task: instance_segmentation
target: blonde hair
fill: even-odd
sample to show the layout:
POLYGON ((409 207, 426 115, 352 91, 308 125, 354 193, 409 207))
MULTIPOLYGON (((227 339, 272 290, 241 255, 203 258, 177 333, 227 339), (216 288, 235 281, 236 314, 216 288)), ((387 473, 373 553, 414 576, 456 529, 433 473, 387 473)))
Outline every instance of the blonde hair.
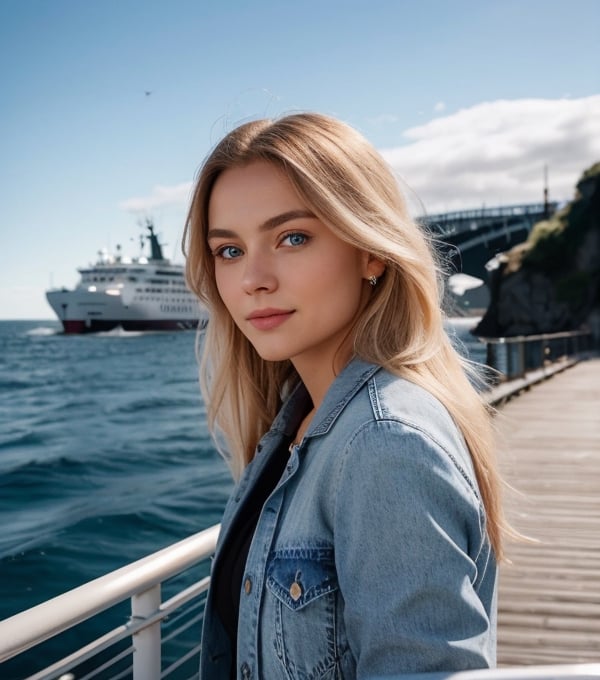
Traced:
POLYGON ((269 161, 285 174, 306 206, 339 238, 385 262, 385 272, 355 324, 354 351, 359 358, 378 364, 426 389, 443 403, 461 430, 470 452, 487 517, 487 533, 499 559, 502 554, 502 532, 508 528, 502 514, 499 476, 496 469, 494 437, 489 410, 469 380, 467 363, 452 346, 444 327, 439 269, 429 239, 409 215, 395 177, 381 156, 356 130, 335 119, 317 114, 302 112, 273 121, 261 120, 247 123, 230 132, 214 149, 201 168, 187 218, 184 236, 187 284, 209 306, 210 314, 201 362, 201 382, 207 406, 209 427, 226 438, 233 475, 237 478, 252 459, 258 441, 269 428, 281 404, 283 390, 298 377, 290 362, 264 362, 233 322, 218 293, 214 275, 214 260, 206 242, 209 200, 216 179, 225 170, 258 160, 269 161))

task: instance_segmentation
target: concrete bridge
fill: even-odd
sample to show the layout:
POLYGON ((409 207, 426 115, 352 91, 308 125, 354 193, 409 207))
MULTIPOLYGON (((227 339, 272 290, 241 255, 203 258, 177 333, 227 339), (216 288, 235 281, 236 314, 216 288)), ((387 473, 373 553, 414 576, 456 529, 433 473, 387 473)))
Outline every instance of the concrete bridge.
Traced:
POLYGON ((460 274, 482 280, 485 285, 467 291, 468 295, 457 293, 457 300, 463 307, 487 307, 489 300, 489 292, 487 288, 488 273, 486 269, 486 263, 499 253, 505 251, 526 240, 534 224, 549 217, 556 211, 558 203, 547 203, 524 204, 469 210, 422 216, 418 221, 430 229, 441 252, 451 269, 450 274, 460 274))

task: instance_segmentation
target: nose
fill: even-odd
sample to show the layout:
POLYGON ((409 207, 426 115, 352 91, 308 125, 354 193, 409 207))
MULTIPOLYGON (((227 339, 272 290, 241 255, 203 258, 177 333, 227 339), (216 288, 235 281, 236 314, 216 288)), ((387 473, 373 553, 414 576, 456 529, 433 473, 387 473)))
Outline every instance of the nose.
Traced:
POLYGON ((244 290, 249 296, 258 292, 271 292, 277 288, 278 284, 278 279, 272 262, 268 254, 262 253, 247 253, 245 257, 245 267, 243 275, 242 284, 244 290))

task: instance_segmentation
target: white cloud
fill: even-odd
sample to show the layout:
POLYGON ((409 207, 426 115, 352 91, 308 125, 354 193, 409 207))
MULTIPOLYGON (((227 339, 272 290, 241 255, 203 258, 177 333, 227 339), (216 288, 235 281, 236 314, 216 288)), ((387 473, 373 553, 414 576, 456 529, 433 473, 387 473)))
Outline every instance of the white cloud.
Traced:
MULTIPOLYGON (((402 179, 410 186, 429 213, 468 208, 542 201, 544 165, 548 165, 550 200, 565 200, 572 197, 575 183, 585 168, 600 160, 600 95, 577 99, 544 100, 540 99, 504 100, 482 103, 446 116, 436 118, 425 124, 405 131, 406 145, 382 150, 382 154, 402 179)), ((415 212, 422 212, 421 205, 416 205, 415 212)))
POLYGON ((446 105, 444 101, 439 101, 435 104, 434 108, 434 112, 442 112, 446 109, 446 105))
MULTIPOLYGON (((441 212, 454 210, 543 201, 544 166, 548 166, 550 200, 563 201, 572 197, 576 181, 587 167, 600 160, 600 94, 586 98, 546 100, 541 99, 501 100, 482 103, 446 116, 437 117, 425 124, 405 130, 406 145, 380 150, 407 189, 408 197, 415 214, 441 212)), ((136 213, 148 213, 159 207, 170 205, 187 208, 191 195, 192 182, 170 186, 155 186, 149 196, 126 199, 119 204, 120 209, 136 213)), ((397 117, 383 113, 379 118, 380 123, 393 123, 397 117)), ((441 111, 444 103, 438 102, 435 108, 441 111)))
POLYGON ((187 182, 172 186, 156 185, 149 196, 141 197, 133 197, 120 202, 118 207, 126 212, 139 213, 147 213, 164 206, 175 205, 179 206, 188 204, 191 196, 192 182, 187 182))

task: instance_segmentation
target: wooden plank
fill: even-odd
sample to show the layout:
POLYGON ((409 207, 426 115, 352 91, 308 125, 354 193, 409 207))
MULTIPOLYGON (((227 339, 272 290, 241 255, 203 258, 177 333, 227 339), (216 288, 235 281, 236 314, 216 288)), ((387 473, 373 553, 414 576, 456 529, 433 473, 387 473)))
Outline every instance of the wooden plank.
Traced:
POLYGON ((502 475, 510 487, 505 498, 507 516, 516 529, 538 541, 509 543, 506 554, 512 563, 501 565, 499 587, 498 640, 498 664, 503 665, 574 663, 600 661, 600 358, 582 362, 538 384, 502 406, 497 418, 500 445, 499 461, 502 475))

